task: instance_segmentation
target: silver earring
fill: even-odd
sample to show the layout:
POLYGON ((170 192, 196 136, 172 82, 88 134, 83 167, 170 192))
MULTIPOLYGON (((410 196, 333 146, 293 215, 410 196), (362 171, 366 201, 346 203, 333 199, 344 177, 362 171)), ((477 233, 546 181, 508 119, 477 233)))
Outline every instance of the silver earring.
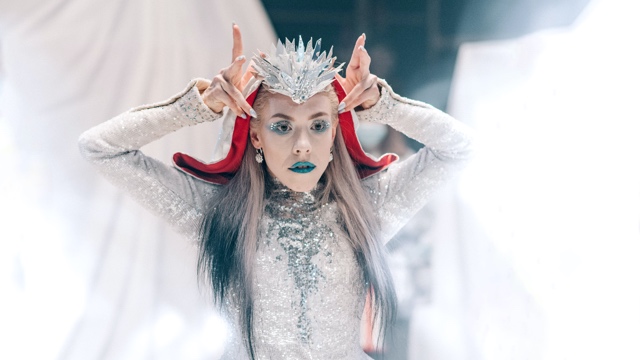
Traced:
POLYGON ((256 154, 255 158, 258 163, 260 164, 262 163, 264 159, 263 156, 263 152, 261 148, 257 149, 256 150, 256 154))
POLYGON ((332 149, 330 149, 329 161, 330 163, 333 159, 333 156, 332 149))

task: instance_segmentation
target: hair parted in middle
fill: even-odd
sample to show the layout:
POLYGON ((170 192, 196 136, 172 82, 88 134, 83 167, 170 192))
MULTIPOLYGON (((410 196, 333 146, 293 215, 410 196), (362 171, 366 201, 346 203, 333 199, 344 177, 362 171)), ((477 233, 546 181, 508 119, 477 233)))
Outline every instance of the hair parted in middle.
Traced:
MULTIPOLYGON (((256 150, 248 140, 239 169, 226 185, 221 186, 215 203, 207 209, 200 230, 198 273, 211 286, 215 303, 221 306, 229 299, 230 293, 235 293, 240 311, 240 320, 243 325, 243 337, 252 358, 255 358, 255 343, 253 337, 253 282, 259 226, 265 207, 266 199, 273 180, 268 172, 266 162, 259 163, 254 160, 256 150)), ((370 293, 373 318, 381 322, 378 337, 382 339, 394 320, 397 300, 391 274, 385 258, 385 250, 380 237, 380 225, 345 144, 340 127, 337 125, 333 148, 333 158, 320 180, 324 185, 317 199, 322 204, 333 201, 337 204, 339 222, 346 234, 363 277, 365 290, 370 293)), ((332 85, 315 95, 329 97, 332 110, 332 124, 338 123, 338 98, 332 85)), ((253 105, 259 115, 272 93, 262 84, 253 105)), ((251 127, 257 126, 262 121, 259 116, 251 119, 251 127)))

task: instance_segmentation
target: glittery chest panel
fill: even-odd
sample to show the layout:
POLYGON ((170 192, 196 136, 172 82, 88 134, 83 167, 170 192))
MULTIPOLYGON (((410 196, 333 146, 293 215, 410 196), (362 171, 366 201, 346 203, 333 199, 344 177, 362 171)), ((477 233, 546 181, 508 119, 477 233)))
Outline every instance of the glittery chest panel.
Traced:
POLYGON ((296 193, 286 190, 273 192, 267 202, 261 227, 255 272, 254 322, 257 351, 261 358, 275 359, 366 358, 359 345, 360 320, 364 304, 364 290, 361 273, 345 234, 336 221, 336 205, 331 203, 320 206, 314 204, 314 197, 309 193, 296 193))

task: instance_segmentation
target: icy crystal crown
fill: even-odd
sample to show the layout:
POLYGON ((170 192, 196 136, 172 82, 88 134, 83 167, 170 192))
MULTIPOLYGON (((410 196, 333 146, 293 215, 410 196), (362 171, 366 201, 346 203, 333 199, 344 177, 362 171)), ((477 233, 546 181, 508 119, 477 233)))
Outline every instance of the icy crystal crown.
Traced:
POLYGON ((301 35, 298 41, 297 49, 294 42, 285 39, 285 45, 279 39, 276 47, 272 44, 270 54, 265 58, 255 55, 253 59, 254 63, 253 67, 259 76, 263 78, 262 82, 269 87, 271 91, 288 96, 297 104, 301 104, 317 93, 321 91, 333 81, 335 76, 342 68, 342 64, 337 67, 332 67, 336 58, 332 56, 333 47, 327 52, 320 53, 321 38, 312 47, 312 38, 308 43, 305 50, 301 35))

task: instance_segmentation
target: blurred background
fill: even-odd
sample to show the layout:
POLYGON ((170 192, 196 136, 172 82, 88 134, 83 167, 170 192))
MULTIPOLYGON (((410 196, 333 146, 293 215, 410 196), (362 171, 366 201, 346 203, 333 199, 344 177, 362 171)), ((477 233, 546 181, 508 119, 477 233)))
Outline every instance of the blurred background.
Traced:
MULTIPOLYGON (((101 178, 79 156, 76 143, 79 133, 136 105, 160 101, 182 90, 192 77, 211 78, 231 61, 231 21, 237 22, 243 31, 246 56, 268 48, 276 38, 322 38, 325 49, 332 45, 339 61, 348 62, 355 38, 365 31, 374 74, 386 79, 398 94, 433 104, 473 127, 479 136, 479 151, 470 166, 388 244, 400 305, 395 342, 381 347, 364 336, 362 346, 376 358, 455 360, 640 358, 640 139, 640 118, 636 106, 640 93, 638 2, 621 0, 463 0, 387 1, 375 0, 292 2, 280 0, 183 1, 1 0, 0 5, 0 287, 0 359, 217 359, 227 331, 196 282, 195 248, 101 178)), ((176 150, 209 159, 219 131, 215 123, 181 130, 142 149, 167 163, 176 150)), ((385 127, 363 124, 358 131, 369 153, 392 151, 408 157, 420 145, 385 127)))

